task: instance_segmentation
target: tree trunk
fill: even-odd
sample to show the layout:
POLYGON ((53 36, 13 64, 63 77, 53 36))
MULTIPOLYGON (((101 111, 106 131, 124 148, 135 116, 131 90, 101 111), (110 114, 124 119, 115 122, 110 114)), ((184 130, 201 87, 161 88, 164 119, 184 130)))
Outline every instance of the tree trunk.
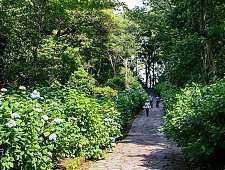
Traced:
MULTIPOLYGON (((148 71, 148 76, 151 82, 152 80, 151 77, 151 66, 150 57, 149 55, 147 59, 147 63, 148 69, 147 67, 148 71)), ((151 86, 151 83, 150 81, 150 83, 150 84, 147 84, 147 87, 151 86)))
POLYGON ((149 86, 151 89, 152 87, 152 77, 150 72, 149 77, 149 81, 150 79, 149 86))
POLYGON ((113 71, 113 75, 115 76, 116 75, 115 64, 113 64, 112 56, 109 54, 109 58, 113 71))
POLYGON ((145 86, 148 87, 148 76, 149 78, 148 71, 148 66, 146 61, 145 66, 145 86))
POLYGON ((206 16, 206 7, 205 0, 200 0, 200 30, 199 31, 201 36, 206 37, 206 26, 205 22, 206 16))
POLYGON ((154 88, 155 84, 155 62, 153 60, 153 65, 152 69, 153 79, 152 87, 154 88))
POLYGON ((126 57, 125 62, 125 76, 126 88, 130 88, 126 85, 128 85, 127 80, 128 82, 128 59, 126 57))
POLYGON ((212 43, 207 34, 206 27, 206 0, 200 0, 200 25, 199 32, 202 37, 206 38, 206 40, 204 50, 204 54, 202 55, 204 71, 205 71, 207 77, 205 78, 207 79, 211 79, 211 75, 215 75, 215 70, 214 55, 212 47, 212 43))

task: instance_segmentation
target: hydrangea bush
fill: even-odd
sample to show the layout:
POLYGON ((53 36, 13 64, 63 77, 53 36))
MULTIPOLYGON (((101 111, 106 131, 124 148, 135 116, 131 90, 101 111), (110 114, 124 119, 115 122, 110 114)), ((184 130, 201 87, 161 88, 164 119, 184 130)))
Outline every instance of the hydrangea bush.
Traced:
POLYGON ((142 89, 141 88, 139 89, 131 89, 125 90, 119 93, 116 100, 117 106, 118 109, 121 114, 121 124, 123 129, 124 131, 128 124, 130 124, 133 119, 136 115, 137 111, 141 109, 143 107, 143 103, 145 102, 148 97, 146 92, 142 89))
POLYGON ((193 84, 184 88, 175 95, 172 93, 165 93, 164 102, 167 102, 170 107, 165 107, 166 114, 165 119, 165 123, 163 128, 165 133, 169 136, 173 138, 181 147, 184 153, 192 168, 197 169, 224 169, 225 165, 225 126, 224 122, 225 118, 225 79, 220 81, 216 81, 209 85, 205 85, 193 84), (173 97, 173 100, 168 99, 173 97))
MULTIPOLYGON (((0 158, 1 164, 1 169, 8 169, 12 168, 21 169, 49 169, 53 166, 52 161, 64 156, 64 149, 61 142, 63 142, 63 146, 67 144, 71 146, 69 141, 71 140, 70 131, 78 136, 74 140, 79 141, 79 129, 71 118, 65 116, 64 113, 63 105, 54 103, 54 100, 47 99, 45 100, 40 98, 40 92, 35 94, 39 94, 35 98, 33 91, 31 94, 27 92, 19 94, 15 91, 8 94, 3 94, 3 97, 1 98, 2 104, 0 108, 0 132, 1 130, 0 138, 1 138, 0 142, 3 152, 0 158)), ((67 152, 74 152, 67 148, 67 152)), ((69 155, 75 153, 67 153, 69 155)))
POLYGON ((18 169, 35 169, 42 170, 52 169, 59 159, 67 157, 76 157, 80 156, 90 159, 100 159, 103 155, 103 149, 108 148, 115 147, 117 138, 121 136, 121 131, 126 121, 131 118, 134 112, 141 104, 141 102, 146 94, 140 90, 133 90, 125 91, 121 93, 108 87, 100 87, 96 88, 91 78, 88 84, 83 79, 78 86, 76 79, 79 74, 75 73, 66 87, 57 82, 53 83, 50 87, 41 87, 34 89, 28 89, 21 87, 15 90, 4 90, 0 92, 0 165, 0 169, 4 170, 13 168, 18 169), (86 92, 83 89, 91 89, 86 92))

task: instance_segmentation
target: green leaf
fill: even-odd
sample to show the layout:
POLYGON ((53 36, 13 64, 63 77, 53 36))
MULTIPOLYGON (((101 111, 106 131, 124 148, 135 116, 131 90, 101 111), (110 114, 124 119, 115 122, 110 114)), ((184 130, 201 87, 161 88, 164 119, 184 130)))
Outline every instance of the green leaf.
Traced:
POLYGON ((50 132, 46 131, 48 132, 44 132, 44 136, 47 137, 50 135, 50 132))

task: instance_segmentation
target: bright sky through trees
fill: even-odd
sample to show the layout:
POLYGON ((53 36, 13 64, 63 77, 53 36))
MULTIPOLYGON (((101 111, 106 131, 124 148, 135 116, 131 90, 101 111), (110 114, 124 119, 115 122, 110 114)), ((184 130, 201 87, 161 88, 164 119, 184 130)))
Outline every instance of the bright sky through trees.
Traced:
POLYGON ((134 8, 136 6, 142 6, 142 0, 119 0, 122 2, 126 3, 130 9, 134 8))

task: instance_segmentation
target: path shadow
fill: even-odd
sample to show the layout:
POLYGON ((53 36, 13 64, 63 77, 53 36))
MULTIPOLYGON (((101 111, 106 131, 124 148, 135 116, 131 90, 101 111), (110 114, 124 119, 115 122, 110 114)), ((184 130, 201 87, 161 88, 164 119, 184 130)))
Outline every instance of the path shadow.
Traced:
POLYGON ((155 108, 154 107, 148 118, 143 110, 134 122, 132 126, 128 135, 121 143, 127 143, 134 144, 138 148, 145 148, 149 152, 144 153, 136 152, 131 154, 126 156, 135 158, 141 158, 141 166, 148 169, 163 170, 188 170, 184 157, 180 150, 172 140, 167 138, 158 128, 164 123, 162 119, 164 112, 159 108, 155 108))
POLYGON ((145 162, 141 165, 139 165, 139 166, 147 168, 153 170, 151 169, 158 170, 188 170, 188 168, 184 163, 184 158, 182 154, 178 151, 179 152, 172 152, 165 153, 165 150, 167 149, 157 149, 154 153, 148 154, 142 154, 128 157, 141 157, 144 159, 141 161, 145 162))

